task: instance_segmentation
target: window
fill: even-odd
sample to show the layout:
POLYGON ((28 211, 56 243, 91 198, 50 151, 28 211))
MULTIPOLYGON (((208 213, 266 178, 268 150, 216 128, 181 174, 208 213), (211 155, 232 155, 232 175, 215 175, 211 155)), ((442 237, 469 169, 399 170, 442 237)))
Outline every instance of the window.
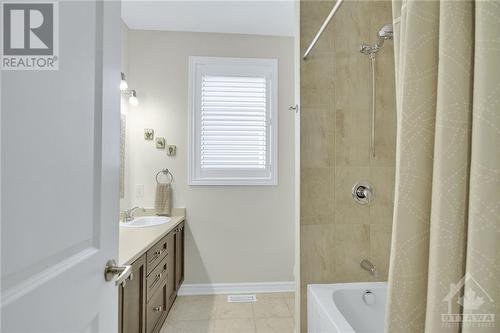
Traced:
POLYGON ((189 72, 189 137, 190 141, 189 164, 189 184, 194 185, 277 185, 277 103, 278 79, 276 59, 190 57, 189 72))

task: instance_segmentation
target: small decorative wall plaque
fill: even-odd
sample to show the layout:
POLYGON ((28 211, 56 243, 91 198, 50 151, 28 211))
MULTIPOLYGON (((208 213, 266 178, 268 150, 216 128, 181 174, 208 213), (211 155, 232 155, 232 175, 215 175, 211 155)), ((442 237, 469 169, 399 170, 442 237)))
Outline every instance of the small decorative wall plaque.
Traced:
POLYGON ((156 140, 156 148, 159 149, 165 149, 165 138, 161 137, 157 137, 156 140))
POLYGON ((170 156, 175 156, 176 154, 176 145, 168 145, 167 150, 167 155, 170 156))
POLYGON ((144 139, 147 140, 153 140, 154 136, 154 129, 144 129, 144 139))

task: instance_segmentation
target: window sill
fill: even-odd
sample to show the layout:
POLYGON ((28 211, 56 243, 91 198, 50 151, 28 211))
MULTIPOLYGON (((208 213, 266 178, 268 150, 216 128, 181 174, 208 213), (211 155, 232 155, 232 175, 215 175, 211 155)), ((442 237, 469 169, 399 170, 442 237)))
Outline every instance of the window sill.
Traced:
POLYGON ((200 179, 195 180, 191 178, 188 182, 188 185, 193 186, 253 186, 277 186, 278 184, 277 179, 200 179))

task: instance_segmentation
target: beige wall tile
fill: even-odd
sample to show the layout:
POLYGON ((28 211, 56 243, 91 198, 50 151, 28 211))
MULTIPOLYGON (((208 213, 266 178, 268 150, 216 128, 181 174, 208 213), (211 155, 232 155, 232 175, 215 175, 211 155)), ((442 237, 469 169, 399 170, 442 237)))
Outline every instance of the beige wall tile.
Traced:
POLYGON ((335 251, 334 224, 325 224, 323 225, 305 225, 301 226, 301 284, 304 286, 311 283, 329 283, 334 279, 335 273, 335 266, 334 255, 335 251))
POLYGON ((394 63, 393 49, 392 44, 387 43, 387 47, 384 47, 379 53, 376 60, 376 115, 375 140, 376 156, 372 161, 372 165, 379 166, 394 166, 395 162, 396 136, 396 113, 394 63))
POLYGON ((391 225, 393 218, 394 197, 395 179, 395 167, 372 167, 370 170, 370 178, 375 190, 375 196, 373 201, 370 205, 370 223, 377 224, 386 224, 391 225))
POLYGON ((301 290, 300 309, 301 310, 300 317, 301 315, 300 323, 301 327, 300 328, 300 332, 303 333, 307 333, 307 286, 301 286, 301 290))
MULTIPOLYGON (((394 166, 395 156, 396 124, 395 76, 394 63, 393 41, 386 41, 383 48, 378 53, 376 59, 376 135, 375 139, 376 149, 376 155, 372 162, 372 165, 379 166, 394 166)), ((392 5, 390 1, 372 1, 371 20, 371 31, 376 32, 384 25, 392 22, 392 5)), ((371 37, 373 42, 378 38, 374 32, 371 37)))
POLYGON ((336 224, 370 224, 370 209, 368 205, 361 205, 355 202, 352 197, 352 188, 356 182, 366 180, 370 180, 370 169, 367 167, 337 167, 335 175, 335 197, 334 216, 336 224))
POLYGON ((337 52, 335 59, 335 91, 334 104, 332 107, 335 111, 335 157, 337 166, 369 166, 370 93, 369 75, 369 62, 367 58, 360 53, 344 52, 337 52))
POLYGON ((369 155, 370 134, 369 119, 369 112, 366 107, 365 109, 337 109, 335 115, 336 119, 335 142, 335 160, 336 166, 369 166, 370 162, 369 155))
POLYGON ((376 280, 383 281, 387 281, 389 265, 391 242, 392 228, 392 224, 375 224, 377 225, 372 224, 370 227, 370 258, 372 262, 377 268, 377 273, 376 280))
POLYGON ((360 263, 362 259, 368 259, 370 255, 369 225, 345 224, 337 224, 335 227, 335 258, 337 278, 340 282, 350 282, 367 281, 371 280, 370 274, 360 268, 360 263))
MULTIPOLYGON (((386 279, 389 258, 390 230, 392 221, 396 131, 393 44, 388 40, 376 59, 376 155, 374 159, 370 157, 371 88, 370 59, 358 51, 363 42, 374 43, 378 31, 383 25, 392 21, 391 1, 346 1, 309 59, 301 62, 301 101, 302 105, 301 152, 301 303, 301 332, 307 332, 306 304, 306 285, 312 283, 324 283, 372 281, 373 277, 358 266, 363 258, 371 259, 380 269, 379 281, 386 279), (371 206, 355 204, 351 194, 353 185, 360 180, 370 181, 375 186, 375 198, 371 206), (307 114, 314 109, 329 109, 321 114, 307 114), (332 185, 333 193, 328 191, 328 185, 332 185)), ((301 48, 305 49, 332 7, 334 2, 301 1, 301 48)))
POLYGON ((335 98, 334 100, 336 109, 343 109, 347 111, 353 109, 362 110, 368 113, 371 101, 371 87, 370 61, 368 57, 359 52, 336 52, 334 61, 335 89, 335 98))
POLYGON ((333 156, 331 147, 332 147, 334 139, 333 116, 328 108, 320 109, 316 109, 302 108, 301 113, 301 168, 323 168, 333 166, 333 156))
MULTIPOLYGON (((313 39, 331 9, 333 5, 333 1, 301 1, 300 6, 300 17, 301 15, 300 29, 301 54, 303 54, 313 39)), ((322 37, 317 43, 314 49, 314 53, 327 52, 334 52, 333 37, 333 25, 329 25, 323 34, 322 37)))
POLYGON ((303 168, 301 172, 301 224, 318 224, 333 223, 333 205, 334 201, 333 180, 334 173, 333 168, 303 168))
POLYGON ((383 25, 390 23, 392 23, 392 2, 384 0, 372 0, 370 4, 370 27, 371 25, 370 32, 371 32, 370 37, 370 42, 374 43, 377 39, 377 34, 376 34, 383 25))
POLYGON ((301 60, 301 78, 300 82, 301 94, 301 107, 320 108, 328 108, 333 95, 334 95, 334 58, 333 54, 327 53, 320 53, 316 52, 310 55, 307 60, 301 60))
POLYGON ((363 42, 368 42, 371 34, 370 27, 370 9, 371 5, 369 1, 345 1, 332 22, 333 28, 335 51, 347 51, 352 53, 359 52, 359 45, 363 42))

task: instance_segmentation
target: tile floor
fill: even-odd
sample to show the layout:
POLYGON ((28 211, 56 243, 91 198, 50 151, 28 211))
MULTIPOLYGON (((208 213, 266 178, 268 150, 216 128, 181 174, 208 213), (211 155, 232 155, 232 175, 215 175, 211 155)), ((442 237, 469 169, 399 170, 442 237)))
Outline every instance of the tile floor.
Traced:
POLYGON ((227 295, 201 296, 181 296, 177 298, 162 328, 160 333, 293 333, 294 319, 294 293, 272 293, 268 294, 256 294, 257 302, 249 303, 227 303, 227 295))

